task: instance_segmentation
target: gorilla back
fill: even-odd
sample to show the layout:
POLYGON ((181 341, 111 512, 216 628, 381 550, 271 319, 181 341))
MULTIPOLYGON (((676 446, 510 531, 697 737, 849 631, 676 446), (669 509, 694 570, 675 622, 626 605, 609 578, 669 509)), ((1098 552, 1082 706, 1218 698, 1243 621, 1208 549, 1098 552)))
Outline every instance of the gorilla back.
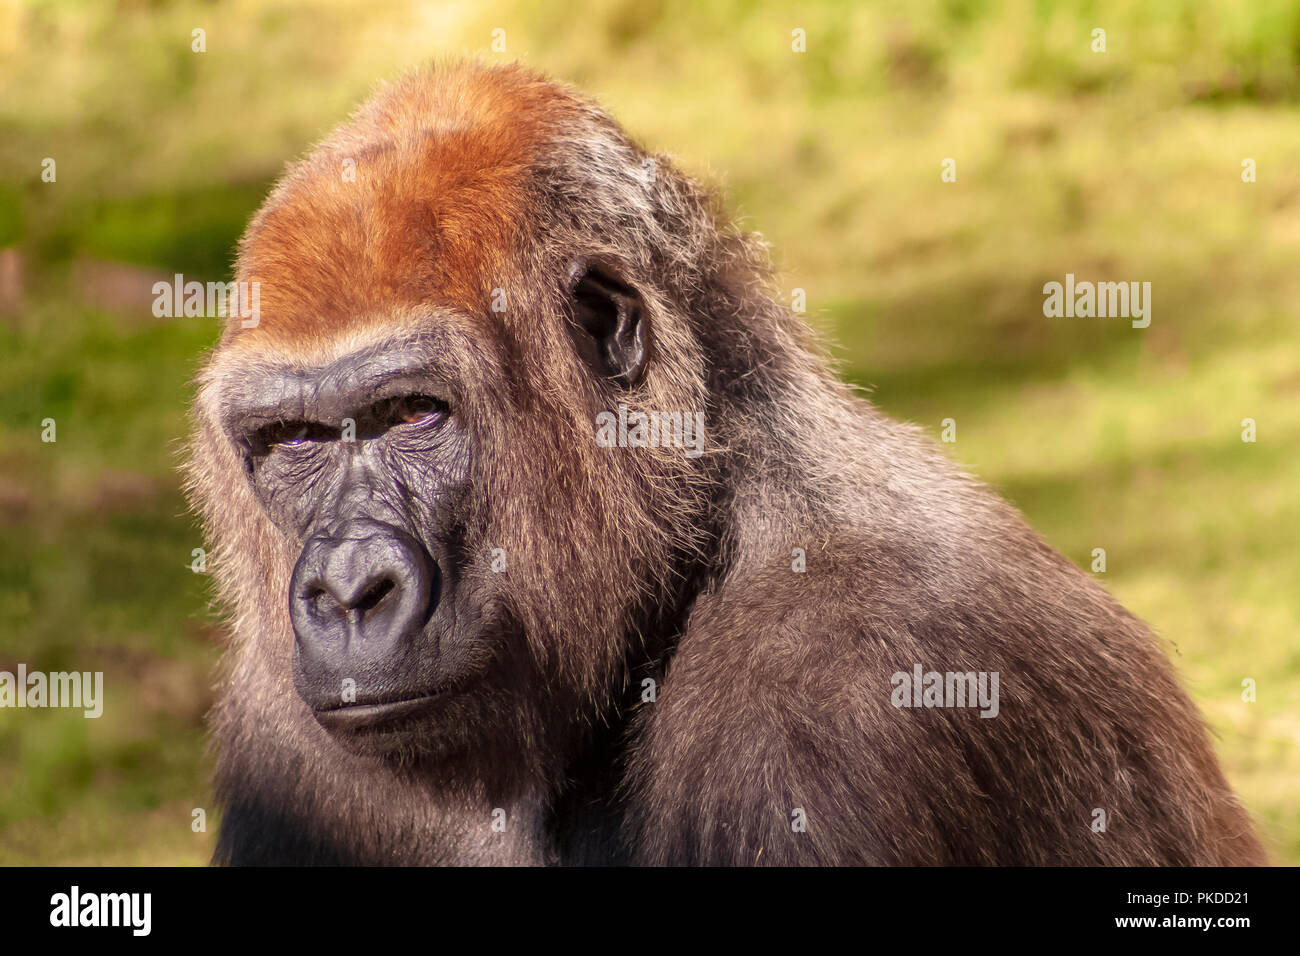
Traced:
POLYGON ((434 67, 386 88, 283 178, 242 238, 236 279, 260 290, 256 315, 233 316, 199 380, 187 484, 215 547, 214 567, 233 631, 214 719, 222 826, 215 860, 225 863, 1218 864, 1263 862, 1249 819, 1224 781, 1201 720, 1148 629, 1028 529, 1015 511, 955 469, 917 429, 889 420, 838 382, 808 328, 768 295, 764 246, 731 226, 714 197, 659 156, 647 155, 595 104, 520 67, 434 67))

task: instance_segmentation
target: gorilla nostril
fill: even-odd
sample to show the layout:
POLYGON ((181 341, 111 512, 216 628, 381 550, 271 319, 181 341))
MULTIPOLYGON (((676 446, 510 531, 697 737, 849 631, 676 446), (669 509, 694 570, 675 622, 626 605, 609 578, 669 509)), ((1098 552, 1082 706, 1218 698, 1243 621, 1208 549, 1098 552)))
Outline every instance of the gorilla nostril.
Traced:
POLYGON ((365 591, 352 606, 352 610, 363 613, 376 607, 396 586, 392 579, 386 578, 377 582, 365 591))
POLYGON ((319 587, 315 587, 304 593, 303 597, 312 615, 319 619, 337 618, 342 616, 346 613, 345 609, 327 589, 319 587))
POLYGON ((390 576, 374 581, 352 599, 341 597, 330 587, 314 586, 302 592, 302 598, 306 601, 312 612, 317 618, 346 618, 353 615, 359 620, 383 602, 397 587, 397 583, 390 576))

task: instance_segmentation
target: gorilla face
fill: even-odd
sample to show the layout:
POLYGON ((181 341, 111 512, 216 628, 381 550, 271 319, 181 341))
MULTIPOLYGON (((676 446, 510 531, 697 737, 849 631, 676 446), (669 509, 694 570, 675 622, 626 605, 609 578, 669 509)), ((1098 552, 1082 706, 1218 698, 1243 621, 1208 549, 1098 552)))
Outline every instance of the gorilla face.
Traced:
POLYGON ((287 597, 295 637, 294 684, 322 725, 339 737, 394 736, 394 730, 425 715, 481 672, 489 659, 488 623, 478 611, 482 600, 460 585, 465 565, 463 510, 470 483, 471 440, 452 400, 453 387, 430 366, 426 349, 415 341, 357 351, 318 367, 262 367, 247 373, 227 401, 226 430, 240 450, 256 496, 276 526, 301 547, 287 597))
MULTIPOLYGON (((521 637, 491 574, 468 574, 474 558, 489 550, 484 531, 487 494, 474 468, 510 468, 504 457, 491 462, 471 420, 500 416, 499 400, 485 397, 502 383, 483 381, 487 366, 503 371, 484 351, 488 343, 457 325, 457 317, 432 309, 403 334, 322 362, 252 362, 226 381, 222 399, 224 431, 242 456, 247 477, 266 516, 300 549, 286 595, 295 639, 293 677, 297 692, 324 728, 352 747, 378 753, 413 746, 428 751, 434 722, 482 725, 481 710, 495 695, 521 637)), ((561 279, 573 356, 593 374, 619 389, 636 380, 645 366, 647 337, 637 293, 606 268, 575 258, 561 279)))

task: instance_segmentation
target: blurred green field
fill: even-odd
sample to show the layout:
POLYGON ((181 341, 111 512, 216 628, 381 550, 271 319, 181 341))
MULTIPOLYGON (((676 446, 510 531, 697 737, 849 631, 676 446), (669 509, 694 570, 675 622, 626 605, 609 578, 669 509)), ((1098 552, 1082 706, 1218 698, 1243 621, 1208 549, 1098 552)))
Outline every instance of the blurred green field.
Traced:
POLYGON ((218 332, 213 319, 153 319, 147 288, 156 276, 227 279, 237 235, 285 160, 303 153, 381 80, 436 55, 520 59, 596 94, 643 141, 726 188, 733 209, 774 244, 782 297, 804 288, 812 320, 831 334, 845 375, 890 413, 933 429, 955 418, 954 456, 1013 500, 1055 547, 1086 568, 1093 548, 1107 549, 1106 585, 1159 631, 1215 731, 1224 764, 1279 863, 1300 863, 1300 321, 1300 5, 1280 0, 1059 0, 782 4, 595 0, 576 18, 543 3, 0 2, 0 668, 104 670, 108 705, 98 721, 67 711, 0 711, 0 863, 205 863, 215 831, 191 832, 191 809, 210 806, 203 726, 221 635, 205 578, 188 570, 200 537, 179 493, 174 468, 193 371, 218 332), (1082 278, 1151 281, 1154 318, 1145 331, 1118 320, 1043 318, 1041 286, 1070 272, 1082 278), (57 420, 58 443, 40 442, 42 419, 57 420), (42 158, 57 159, 57 182, 41 182, 42 158), (807 31, 807 53, 791 52, 792 29, 807 31), (941 161, 956 159, 957 182, 940 181, 941 161), (1257 421, 1258 442, 1241 441, 1242 419, 1257 421), (1242 679, 1257 681, 1258 701, 1241 701, 1242 679), (1106 29, 1107 52, 1091 51, 1093 28, 1106 29), (193 29, 205 29, 207 53, 191 52, 193 29), (1241 181, 1245 157, 1257 162, 1258 182, 1241 181), (493 29, 505 29, 506 53, 491 51, 493 29))

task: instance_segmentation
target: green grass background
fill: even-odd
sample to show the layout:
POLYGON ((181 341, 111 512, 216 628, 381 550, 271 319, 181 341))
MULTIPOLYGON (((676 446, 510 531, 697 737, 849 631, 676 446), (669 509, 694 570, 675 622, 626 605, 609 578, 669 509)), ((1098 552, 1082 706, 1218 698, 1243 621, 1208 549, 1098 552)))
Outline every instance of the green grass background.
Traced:
POLYGON ((594 93, 643 141, 725 188, 736 212, 774 244, 781 296, 806 289, 811 320, 832 334, 844 373, 889 412, 938 432, 944 417, 958 422, 953 455, 1015 502, 1055 547, 1086 568, 1094 547, 1108 551, 1107 587, 1157 629, 1216 733, 1222 761, 1280 863, 1300 863, 1300 555, 1300 6, 1288 0, 1042 0, 779 4, 696 0, 594 0, 573 16, 551 3, 0 2, 0 251, 0 394, 0 668, 104 670, 108 704, 97 722, 66 711, 0 711, 0 863, 204 863, 217 823, 194 833, 190 811, 211 806, 203 723, 221 639, 206 580, 187 567, 201 538, 179 495, 174 467, 193 372, 218 331, 214 319, 153 319, 147 302, 113 293, 179 270, 194 279, 227 279, 237 235, 285 160, 303 153, 382 79, 440 54, 520 59, 594 93), (1064 276, 1153 282, 1153 323, 1141 332, 1118 320, 1043 318, 1041 285, 1064 276), (939 181, 943 158, 957 159, 957 183, 939 181), (45 417, 57 419, 58 443, 39 441, 45 417), (57 159, 57 183, 39 181, 45 156, 57 159), (807 31, 807 53, 791 52, 792 29, 807 31), (1257 420, 1258 442, 1240 441, 1245 417, 1257 420), (1258 182, 1241 182, 1244 157, 1257 161, 1258 182), (191 52, 193 29, 206 30, 207 53, 191 52), (1107 52, 1092 52, 1092 29, 1106 29, 1107 52), (1240 700, 1244 678, 1258 682, 1257 702, 1240 700), (493 29, 505 29, 506 54, 490 50, 493 29))

